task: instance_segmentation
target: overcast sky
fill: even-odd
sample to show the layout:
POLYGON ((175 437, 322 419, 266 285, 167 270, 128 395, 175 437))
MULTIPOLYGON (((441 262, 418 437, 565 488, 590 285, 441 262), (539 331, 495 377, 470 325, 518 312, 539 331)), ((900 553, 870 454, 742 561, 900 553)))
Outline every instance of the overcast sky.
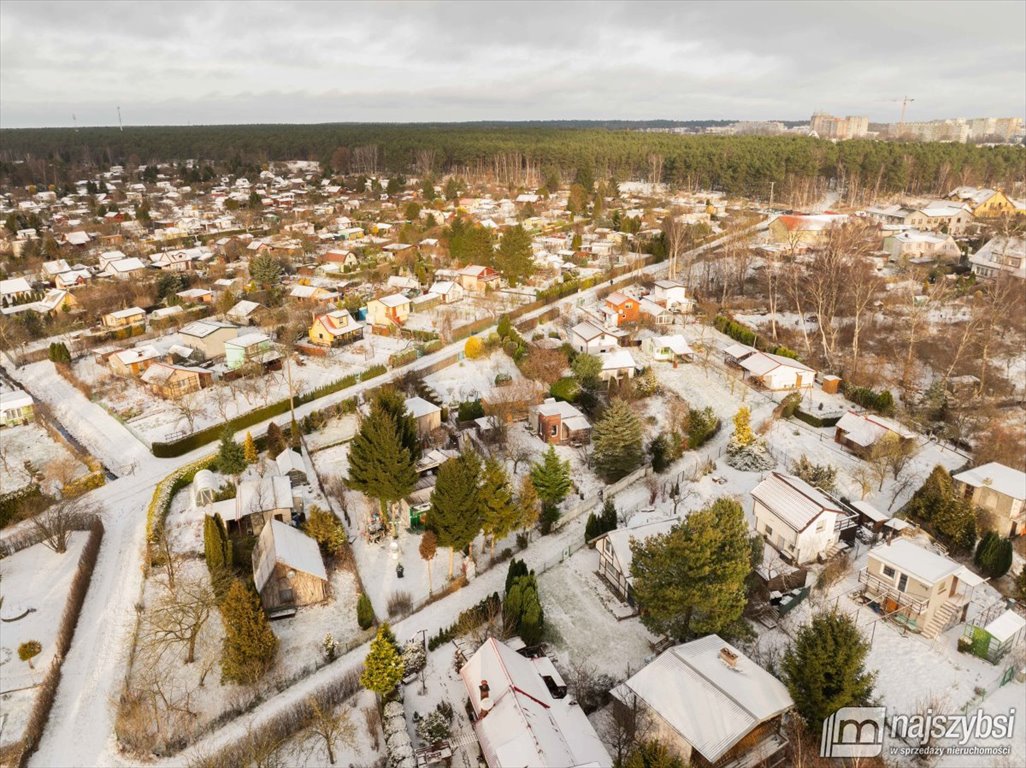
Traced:
POLYGON ((560 119, 807 119, 813 110, 868 115, 874 121, 897 121, 902 95, 913 97, 906 119, 1026 115, 1026 2, 984 2, 615 3, 356 3, 16 2, 0 2, 0 127, 72 125, 116 125, 119 104, 126 124, 180 124, 384 121, 389 122, 560 119))

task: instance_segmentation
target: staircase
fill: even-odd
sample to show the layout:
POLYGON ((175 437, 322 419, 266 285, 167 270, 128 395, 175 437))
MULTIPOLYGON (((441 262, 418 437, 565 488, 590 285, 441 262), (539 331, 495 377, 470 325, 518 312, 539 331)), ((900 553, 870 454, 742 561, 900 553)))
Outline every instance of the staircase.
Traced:
POLYGON ((960 612, 961 608, 956 602, 949 600, 942 604, 936 611, 933 616, 927 623, 923 629, 922 636, 927 639, 934 639, 949 626, 953 625, 960 612))
POLYGON ((839 540, 832 545, 827 551, 823 557, 824 562, 830 560, 849 548, 848 544, 839 540))

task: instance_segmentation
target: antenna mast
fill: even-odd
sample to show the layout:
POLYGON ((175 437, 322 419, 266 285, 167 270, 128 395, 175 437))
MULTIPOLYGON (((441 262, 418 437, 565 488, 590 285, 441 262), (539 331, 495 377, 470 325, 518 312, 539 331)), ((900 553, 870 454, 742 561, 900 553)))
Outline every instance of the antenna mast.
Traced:
POLYGON ((119 123, 119 129, 122 133, 123 131, 123 126, 120 108, 119 104, 117 107, 117 111, 119 123))

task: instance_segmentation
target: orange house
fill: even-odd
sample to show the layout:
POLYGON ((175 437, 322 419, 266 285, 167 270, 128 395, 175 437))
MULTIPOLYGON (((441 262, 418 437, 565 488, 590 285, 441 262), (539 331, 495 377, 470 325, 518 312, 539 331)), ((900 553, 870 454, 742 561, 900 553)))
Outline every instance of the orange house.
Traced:
POLYGON ((619 291, 615 291, 606 297, 604 307, 609 318, 615 313, 616 325, 619 326, 629 323, 637 322, 640 314, 640 305, 638 300, 619 291))

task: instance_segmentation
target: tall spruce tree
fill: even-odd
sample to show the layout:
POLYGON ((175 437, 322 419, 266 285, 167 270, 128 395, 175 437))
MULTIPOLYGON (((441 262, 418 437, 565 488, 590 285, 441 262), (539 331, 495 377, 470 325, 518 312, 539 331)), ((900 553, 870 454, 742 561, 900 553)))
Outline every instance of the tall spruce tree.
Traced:
POLYGON ((943 466, 937 465, 903 509, 904 513, 920 522, 954 551, 968 553, 973 551, 977 536, 976 515, 972 502, 955 492, 950 474, 943 466))
POLYGON ((380 697, 388 697, 396 688, 404 676, 404 662, 388 624, 384 623, 379 628, 375 637, 371 643, 369 651, 364 663, 364 668, 361 674, 360 681, 364 688, 375 693, 380 697))
POLYGON ((530 471, 530 478, 538 496, 544 505, 554 507, 566 498, 572 487, 569 461, 560 459, 554 448, 551 444, 539 462, 532 463, 530 471))
POLYGON ((493 457, 489 457, 484 464, 478 496, 481 510, 482 529, 489 538, 491 554, 494 558, 496 540, 501 539, 510 534, 517 526, 521 514, 514 499, 508 475, 503 465, 493 457))
POLYGON ((247 464, 254 464, 258 461, 259 455, 253 438, 251 432, 247 431, 243 446, 244 457, 247 464))
POLYGON ((220 606, 225 635, 223 640, 221 660, 222 682, 233 682, 243 684, 252 684, 259 680, 272 666, 276 655, 278 640, 271 629, 256 592, 239 578, 230 585, 220 606))
POLYGON ((416 419, 407 411, 405 397, 397 389, 390 387, 385 387, 377 393, 376 404, 393 418, 402 446, 408 450, 414 462, 420 459, 421 453, 421 443, 417 428, 416 419))
POLYGON ((614 482, 631 473, 641 465, 644 457, 642 424, 628 403, 618 399, 613 402, 596 425, 593 432, 594 460, 596 471, 606 482, 614 482))
POLYGON ((633 557, 631 567, 635 594, 642 609, 642 621, 651 631, 682 640, 705 634, 731 634, 731 626, 740 619, 747 601, 746 580, 751 571, 751 548, 748 536, 748 526, 740 505, 732 499, 720 498, 708 507, 692 513, 678 526, 667 533, 631 543, 633 557))
POLYGON ((455 550, 464 550, 470 544, 481 529, 482 506, 479 497, 480 461, 476 453, 465 451, 458 457, 444 463, 439 469, 436 484, 430 498, 431 507, 428 516, 428 527, 435 532, 439 544, 450 549, 449 568, 449 579, 453 576, 455 550))
POLYGON ((412 491, 417 479, 414 461, 408 449, 402 445, 400 434, 392 417, 377 401, 368 416, 362 420, 359 431, 350 445, 348 486, 380 502, 383 521, 391 527, 389 508, 412 491))
POLYGON ((217 465, 219 471, 228 475, 239 475, 244 471, 247 465, 244 450, 234 439, 233 434, 230 428, 226 428, 222 434, 218 452, 217 465))
POLYGON ((810 623, 800 629, 795 640, 785 653, 781 666, 782 678, 795 702, 796 707, 810 728, 817 732, 824 719, 842 707, 867 705, 872 697, 875 674, 866 671, 865 665, 870 646, 850 616, 836 611, 816 615, 810 623))
POLYGON ((502 235, 494 259, 496 268, 504 275, 511 285, 516 285, 525 281, 533 272, 533 257, 530 234, 519 224, 506 230, 502 235))

